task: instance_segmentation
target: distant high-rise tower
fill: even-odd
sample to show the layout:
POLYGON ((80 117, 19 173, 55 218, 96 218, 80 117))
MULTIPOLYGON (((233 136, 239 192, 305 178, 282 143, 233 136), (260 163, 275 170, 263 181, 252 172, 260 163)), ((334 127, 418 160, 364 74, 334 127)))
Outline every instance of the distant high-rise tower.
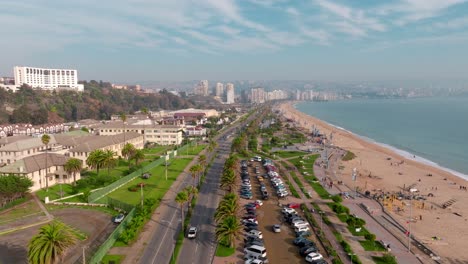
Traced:
POLYGON ((230 83, 227 83, 226 86, 226 103, 229 104, 233 104, 235 101, 235 97, 234 84, 230 83))
POLYGON ((251 102, 254 103, 258 103, 260 104, 265 102, 265 92, 263 88, 252 88, 251 91, 251 102))
POLYGON ((223 98, 224 94, 224 85, 225 84, 217 82, 219 83, 216 83, 215 91, 215 95, 218 97, 223 98))
POLYGON ((208 80, 201 80, 198 84, 194 89, 194 93, 197 95, 201 95, 206 96, 208 95, 208 80))

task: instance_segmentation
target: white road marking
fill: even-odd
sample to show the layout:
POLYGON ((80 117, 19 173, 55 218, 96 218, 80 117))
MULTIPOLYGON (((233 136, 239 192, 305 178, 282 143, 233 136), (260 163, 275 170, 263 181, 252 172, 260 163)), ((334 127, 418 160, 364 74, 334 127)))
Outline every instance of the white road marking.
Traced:
POLYGON ((171 225, 172 225, 172 222, 177 212, 177 210, 175 210, 175 212, 172 217, 170 223, 169 221, 170 225, 168 228, 167 228, 165 233, 161 241, 160 245, 157 250, 151 262, 153 264, 155 263, 155 260, 159 252, 162 245, 163 243, 164 245, 165 238, 169 230, 171 225))

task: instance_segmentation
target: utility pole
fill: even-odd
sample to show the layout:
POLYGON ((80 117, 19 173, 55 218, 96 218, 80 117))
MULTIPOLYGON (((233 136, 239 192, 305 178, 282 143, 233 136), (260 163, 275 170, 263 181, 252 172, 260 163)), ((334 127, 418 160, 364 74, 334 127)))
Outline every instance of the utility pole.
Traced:
POLYGON ((408 252, 411 252, 411 229, 412 213, 412 199, 411 190, 410 192, 410 206, 409 204, 410 210, 410 217, 408 223, 408 252))
POLYGON ((357 189, 356 185, 357 177, 357 172, 356 168, 353 168, 352 176, 352 180, 354 185, 353 189, 354 187, 354 197, 356 200, 357 194, 357 189))
POLYGON ((165 160, 165 178, 167 182, 167 153, 166 151, 165 160))
POLYGON ((86 246, 82 246, 82 263, 85 264, 86 264, 86 260, 85 251, 86 246))
POLYGON ((143 187, 143 183, 140 183, 141 197, 141 205, 143 208, 144 200, 143 187))

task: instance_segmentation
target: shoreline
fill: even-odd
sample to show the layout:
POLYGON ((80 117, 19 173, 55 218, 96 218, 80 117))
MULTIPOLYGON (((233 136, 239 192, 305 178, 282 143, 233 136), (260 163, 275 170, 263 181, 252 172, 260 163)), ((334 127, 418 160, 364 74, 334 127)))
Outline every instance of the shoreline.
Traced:
MULTIPOLYGON (((368 137, 357 134, 354 132, 334 124, 328 122, 321 119, 318 119, 322 122, 332 127, 345 133, 348 133, 365 141, 370 144, 374 144, 384 148, 395 153, 395 154, 400 156, 406 159, 411 160, 415 162, 418 162, 425 165, 434 167, 436 169, 442 170, 455 176, 468 181, 468 175, 450 168, 445 167, 433 161, 423 157, 417 155, 406 150, 400 149, 396 147, 386 143, 380 142, 368 137)), ((297 103, 295 103, 291 106, 298 111, 306 115, 316 118, 316 117, 310 115, 296 108, 297 103)))
MULTIPOLYGON (((326 135, 333 131, 333 145, 354 153, 356 157, 349 161, 340 161, 336 171, 330 171, 327 177, 335 181, 341 181, 347 186, 355 186, 362 192, 397 194, 408 188, 415 189, 418 196, 425 197, 422 201, 413 201, 412 231, 415 236, 442 257, 459 260, 468 260, 468 251, 464 250, 464 237, 468 237, 468 191, 466 191, 467 179, 429 161, 421 157, 413 158, 412 154, 355 134, 300 111, 294 107, 295 102, 289 101, 276 106, 283 116, 294 121, 294 123, 310 132, 313 125, 326 135), (358 170, 357 180, 353 182, 351 176, 353 168, 358 170), (442 238, 437 240, 432 239, 433 237, 442 238)), ((409 201, 395 199, 385 205, 385 210, 389 213, 403 226, 407 225, 409 218, 408 209, 409 201)))

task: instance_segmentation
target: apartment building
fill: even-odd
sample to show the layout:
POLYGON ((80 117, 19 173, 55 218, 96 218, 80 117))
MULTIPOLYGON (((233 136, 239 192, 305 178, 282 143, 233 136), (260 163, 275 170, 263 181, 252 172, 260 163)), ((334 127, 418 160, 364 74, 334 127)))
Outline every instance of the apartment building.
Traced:
POLYGON ((114 122, 110 122, 101 125, 96 128, 95 129, 99 135, 107 136, 112 135, 116 135, 124 132, 124 131, 128 132, 126 133, 133 132, 137 133, 143 136, 145 143, 148 142, 155 143, 161 145, 181 145, 183 138, 182 128, 180 126, 168 125, 157 125, 152 123, 148 124, 135 123, 131 124, 125 124, 120 121, 115 121, 114 122))
POLYGON ((79 159, 83 161, 83 167, 86 168, 86 160, 91 152, 98 150, 111 150, 115 152, 117 156, 122 156, 122 150, 124 146, 128 143, 132 144, 135 148, 139 149, 143 149, 144 145, 143 140, 143 136, 136 132, 131 131, 124 133, 120 132, 120 133, 111 135, 103 136, 96 136, 88 138, 88 139, 67 151, 67 156, 79 159))
POLYGON ((81 84, 78 84, 78 74, 77 70, 69 69, 55 69, 41 68, 31 67, 15 66, 14 71, 15 85, 19 87, 24 84, 26 84, 32 87, 46 90, 65 89, 71 89, 79 91, 83 91, 85 87, 81 84))
POLYGON ((226 86, 226 103, 229 104, 233 104, 235 101, 235 97, 234 84, 230 83, 227 83, 226 86))
POLYGON ((80 172, 75 173, 74 175, 70 175, 64 170, 64 166, 70 158, 64 155, 53 153, 42 153, 26 157, 25 157, 10 164, 0 168, 0 175, 7 175, 11 174, 19 176, 25 176, 29 178, 33 181, 33 186, 31 187, 31 191, 36 191, 46 187, 46 176, 49 187, 59 183, 71 183, 81 178, 80 172))

